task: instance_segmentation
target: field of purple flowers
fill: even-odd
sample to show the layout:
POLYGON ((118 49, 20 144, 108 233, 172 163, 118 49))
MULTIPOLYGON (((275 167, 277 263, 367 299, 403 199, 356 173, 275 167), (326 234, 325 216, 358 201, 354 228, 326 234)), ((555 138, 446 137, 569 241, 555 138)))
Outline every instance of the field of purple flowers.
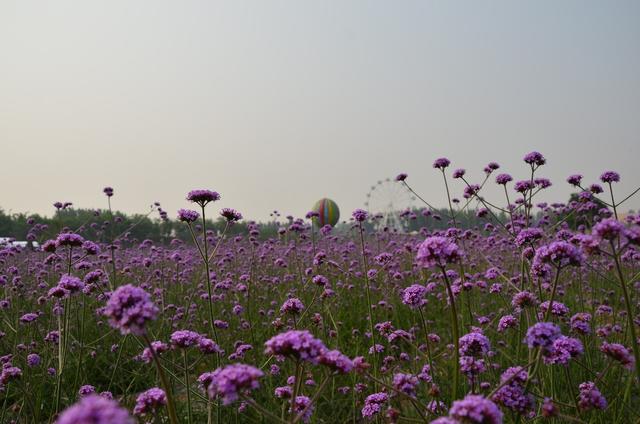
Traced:
MULTIPOLYGON (((409 234, 372 230, 376 217, 357 209, 343 228, 314 226, 315 213, 283 222, 278 237, 263 237, 259 223, 249 223, 247 234, 233 236, 208 230, 206 217, 218 214, 219 193, 208 190, 191 190, 176 218, 189 228, 191 240, 172 239, 166 246, 115 235, 108 243, 86 239, 82 229, 66 229, 34 250, 9 246, 0 249, 0 423, 307 423, 388 422, 392 423, 483 424, 539 422, 640 423, 639 311, 640 289, 640 215, 618 216, 629 194, 616 193, 619 174, 605 171, 598 182, 586 185, 579 174, 567 177, 577 194, 569 203, 539 204, 536 196, 552 183, 539 175, 546 161, 537 151, 525 156, 518 181, 490 162, 481 183, 468 183, 463 169, 451 170, 449 159, 440 158, 432 165, 442 176, 449 203, 448 216, 438 216, 425 200, 423 229, 409 234), (456 217, 473 208, 484 225, 463 229, 456 217), (482 189, 494 184, 504 187, 503 199, 485 199, 482 189), (448 222, 448 230, 433 230, 428 223, 438 218, 448 222), (454 182, 463 200, 452 202, 454 182)), ((228 228, 243 217, 234 209, 221 209, 228 228)), ((31 222, 31 235, 44 233, 37 222, 31 222)), ((405 173, 395 181, 413 190, 405 173)), ((104 190, 110 201, 113 188, 104 190)))

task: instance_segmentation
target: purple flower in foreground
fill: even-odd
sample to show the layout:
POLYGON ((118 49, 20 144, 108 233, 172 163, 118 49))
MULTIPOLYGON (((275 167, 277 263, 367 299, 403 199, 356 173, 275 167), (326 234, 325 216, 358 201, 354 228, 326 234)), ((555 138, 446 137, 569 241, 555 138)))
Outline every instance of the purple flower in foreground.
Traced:
POLYGON ((354 365, 352 360, 348 357, 337 350, 324 351, 326 352, 321 354, 318 360, 318 363, 326 366, 333 370, 344 374, 348 373, 353 369, 354 365))
POLYGON ((405 181, 408 176, 406 173, 401 173, 396 176, 395 181, 402 182, 400 181, 405 181))
POLYGON ((62 233, 57 236, 56 240, 56 244, 58 247, 62 246, 77 247, 81 247, 84 241, 83 237, 77 234, 73 233, 62 233))
MULTIPOLYGON (((569 312, 568 307, 562 303, 554 300, 551 310, 551 314, 559 317, 566 316, 569 312)), ((550 301, 546 301, 539 304, 540 312, 544 314, 547 313, 549 307, 550 301)))
POLYGON ((96 389, 94 386, 90 385, 84 385, 82 386, 81 386, 78 392, 78 394, 79 398, 83 398, 96 393, 96 389))
POLYGON ((27 356, 27 365, 30 367, 35 367, 41 364, 41 357, 37 354, 33 353, 27 356))
POLYGON ((546 160, 541 153, 537 152, 538 151, 533 151, 524 156, 523 161, 531 165, 540 166, 545 164, 546 160))
POLYGON ((135 406, 133 410, 134 415, 143 416, 154 412, 167 403, 167 399, 164 390, 154 387, 138 395, 135 406))
POLYGON ((554 340, 552 345, 543 357, 545 364, 555 364, 568 365, 570 359, 580 356, 584 351, 583 345, 581 341, 577 339, 565 336, 561 336, 554 340))
POLYGON ((517 310, 515 311, 521 312, 524 308, 528 307, 535 306, 537 302, 535 295, 528 291, 523 291, 515 294, 512 298, 511 305, 517 310))
POLYGON ((589 313, 577 313, 571 317, 570 322, 571 329, 576 332, 580 334, 586 335, 591 333, 591 329, 590 324, 592 317, 589 313))
POLYGON ((128 284, 117 288, 111 295, 103 312, 109 319, 111 326, 120 330, 122 334, 132 333, 136 335, 141 335, 145 334, 145 327, 148 321, 155 320, 158 314, 158 309, 151 300, 149 294, 141 288, 128 284))
POLYGON ((582 410, 599 409, 605 409, 607 406, 607 402, 605 398, 593 382, 588 381, 580 384, 579 387, 578 405, 582 410))
POLYGON ((36 320, 39 316, 37 313, 26 313, 19 318, 19 322, 23 324, 27 324, 31 323, 36 320))
POLYGON ((401 392, 411 397, 416 397, 416 391, 419 381, 417 377, 411 374, 395 373, 393 377, 392 385, 396 391, 401 392))
POLYGON ((609 343, 605 342, 601 345, 600 349, 603 353, 615 360, 621 363, 625 369, 629 370, 633 370, 635 363, 635 359, 633 355, 626 347, 621 344, 617 343, 609 343))
POLYGON ((112 197, 114 193, 114 189, 111 187, 106 187, 103 189, 103 193, 108 197, 112 197))
POLYGON ((409 306, 413 308, 418 308, 426 303, 425 297, 427 290, 425 286, 418 284, 414 284, 403 290, 402 295, 402 303, 409 306))
POLYGON ((259 369, 249 365, 238 363, 216 369, 208 377, 210 381, 208 388, 208 393, 211 398, 218 397, 222 399, 224 405, 228 405, 238 399, 240 395, 259 388, 259 378, 263 377, 264 373, 259 369))
POLYGON ((365 400, 364 406, 361 412, 363 417, 367 419, 371 419, 381 411, 383 404, 387 402, 389 398, 387 394, 382 392, 369 395, 365 400))
POLYGON ((501 317, 498 324, 497 331, 500 332, 504 332, 506 329, 513 328, 518 325, 518 319, 512 315, 506 315, 502 317, 501 317))
POLYGON ((575 186, 579 186, 583 177, 584 176, 577 174, 573 174, 575 175, 571 175, 567 178, 567 182, 572 185, 575 186))
POLYGON ((145 363, 150 363, 153 359, 153 354, 159 355, 169 350, 169 346, 165 343, 161 341, 152 341, 151 344, 151 348, 147 347, 143 351, 139 356, 140 360, 145 363), (153 352, 151 350, 152 347, 153 352))
MULTIPOLYGON (((293 412, 297 415, 302 413, 301 422, 307 423, 310 421, 314 408, 310 398, 306 396, 297 396, 293 404, 293 412)), ((289 412, 292 412, 290 407, 289 412)))
POLYGON ((362 222, 366 220, 368 216, 368 212, 365 211, 361 209, 355 209, 357 210, 353 211, 352 215, 355 221, 360 222, 362 222))
POLYGON ((479 395, 467 395, 464 399, 460 400, 454 401, 449 412, 450 417, 455 419, 462 423, 477 424, 502 424, 503 420, 503 414, 497 406, 491 400, 479 395))
POLYGON ((561 332, 559 327, 552 323, 546 322, 539 322, 530 327, 527 332, 524 342, 531 348, 540 347, 545 349, 550 347, 557 338, 561 336, 561 332))
POLYGON ((524 193, 534 188, 534 185, 532 181, 528 180, 519 180, 521 181, 517 181, 514 185, 514 189, 515 191, 520 193, 524 193))
POLYGON ((234 209, 230 208, 223 208, 220 213, 221 216, 226 219, 226 221, 230 223, 234 223, 239 221, 243 218, 242 214, 234 209))
POLYGON ((295 298, 288 298, 283 304, 280 309, 280 313, 284 314, 288 313, 293 314, 298 314, 304 310, 304 305, 299 299, 295 298))
POLYGON ((528 378, 528 371, 522 367, 518 366, 510 367, 505 370, 502 374, 500 378, 500 383, 515 384, 519 384, 521 385, 526 383, 528 378))
POLYGON ((452 176, 454 179, 458 179, 463 177, 464 176, 466 172, 465 169, 457 169, 453 172, 452 176))
POLYGON ((594 225, 592 232, 592 234, 601 240, 613 240, 617 238, 624 230, 624 225, 615 219, 609 218, 601 221, 594 225))
POLYGON ((129 414, 127 410, 119 406, 118 402, 96 395, 90 395, 82 399, 62 412, 56 423, 59 424, 134 424, 134 420, 129 414))
POLYGON ((179 210, 178 211, 178 220, 184 222, 188 223, 195 222, 199 217, 200 216, 198 212, 191 210, 185 209, 181 209, 179 210))
POLYGON ((278 334, 265 342, 265 353, 272 355, 292 356, 299 359, 310 361, 313 363, 317 363, 321 354, 327 350, 323 342, 315 338, 308 330, 292 330, 287 332, 278 334))
POLYGON ((555 241, 547 245, 542 246, 537 250, 533 260, 532 268, 539 268, 546 263, 551 263, 557 266, 561 267, 569 265, 579 266, 583 261, 584 257, 579 248, 569 242, 563 241, 555 241))
POLYGON ((490 349, 490 341, 485 335, 479 332, 473 332, 466 334, 459 338, 459 354, 462 356, 466 356, 479 357, 487 354, 490 349))
POLYGON ((613 171, 606 171, 600 176, 600 180, 604 183, 620 182, 620 176, 617 172, 613 171))
POLYGON ((446 158, 442 157, 444 158, 439 158, 435 160, 433 164, 433 168, 444 170, 446 168, 450 165, 450 160, 446 158))
POLYGON ((440 417, 430 422, 430 424, 461 424, 460 421, 457 420, 453 418, 447 417, 440 417))
POLYGON ((201 335, 193 331, 187 330, 179 330, 174 332, 173 332, 170 338, 172 346, 180 348, 186 348, 197 345, 202 337, 201 335))
POLYGON ((510 174, 503 173, 496 176, 496 183, 500 185, 505 185, 509 182, 513 180, 513 179, 510 174))
POLYGON ((435 236, 426 238, 419 247, 416 259, 419 265, 425 268, 437 266, 444 266, 448 263, 453 263, 458 261, 462 257, 462 253, 458 246, 447 237, 435 236))
POLYGON ((186 199, 190 201, 198 204, 203 207, 210 202, 216 201, 220 199, 221 197, 219 193, 214 191, 203 189, 196 189, 198 190, 193 190, 189 192, 186 199))

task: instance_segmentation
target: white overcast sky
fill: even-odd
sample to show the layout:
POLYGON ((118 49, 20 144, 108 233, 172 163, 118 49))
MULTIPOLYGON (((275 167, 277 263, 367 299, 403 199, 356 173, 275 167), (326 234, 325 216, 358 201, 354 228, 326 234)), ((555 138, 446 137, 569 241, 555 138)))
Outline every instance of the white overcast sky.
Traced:
MULTIPOLYGON (((344 217, 363 205, 368 188, 378 180, 406 171, 414 187, 435 205, 445 205, 440 176, 430 167, 435 157, 449 156, 453 168, 465 167, 472 181, 481 179, 483 165, 494 159, 517 178, 527 175, 521 157, 530 150, 540 150, 549 161, 540 173, 555 182, 543 200, 564 202, 571 190, 564 180, 571 173, 583 173, 590 183, 605 169, 619 170, 623 181, 615 188, 623 196, 640 185, 640 1, 628 1, 286 1, 0 0, 0 205, 5 211, 51 213, 54 200, 71 201, 79 207, 106 207, 102 187, 115 187, 114 207, 127 212, 144 212, 151 202, 159 200, 172 217, 185 203, 184 196, 192 188, 213 188, 223 195, 219 206, 235 207, 248 217, 265 220, 273 209, 299 216, 309 210, 317 198, 328 196, 340 205, 344 217)), ((640 200, 635 198, 627 207, 639 209, 640 200)), ((453 184, 458 195, 463 187, 453 184)))

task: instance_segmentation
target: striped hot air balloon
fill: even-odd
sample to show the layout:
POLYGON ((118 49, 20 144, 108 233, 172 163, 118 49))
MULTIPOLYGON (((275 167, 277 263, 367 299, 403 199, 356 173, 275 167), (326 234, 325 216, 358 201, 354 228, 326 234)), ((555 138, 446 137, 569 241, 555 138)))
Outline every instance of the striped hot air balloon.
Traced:
POLYGON ((312 210, 318 213, 320 217, 314 218, 314 222, 320 227, 328 224, 334 227, 337 223, 340 215, 338 205, 332 200, 327 198, 323 198, 316 202, 312 210))

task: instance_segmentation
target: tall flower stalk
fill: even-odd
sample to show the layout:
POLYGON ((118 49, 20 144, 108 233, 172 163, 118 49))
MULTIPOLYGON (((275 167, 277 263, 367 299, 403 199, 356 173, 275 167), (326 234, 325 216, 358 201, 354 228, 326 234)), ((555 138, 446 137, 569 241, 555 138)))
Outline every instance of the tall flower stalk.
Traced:
POLYGON ((458 315, 456 305, 456 301, 446 269, 447 264, 459 262, 462 258, 463 254, 457 245, 447 237, 435 236, 426 238, 419 247, 416 257, 417 264, 425 268, 438 268, 441 272, 444 280, 449 301, 450 313, 450 323, 454 346, 454 371, 452 391, 452 399, 456 399, 458 388, 460 364, 459 363, 459 332, 458 315))
POLYGON ((373 317, 373 312, 371 300, 371 296, 370 281, 368 273, 368 265, 365 245, 363 223, 368 218, 368 212, 357 208, 352 215, 357 224, 359 235, 361 249, 363 278, 365 279, 365 285, 367 305, 368 311, 369 329, 371 336, 371 352, 373 359, 374 375, 377 379, 378 374, 377 353, 375 338, 374 322, 373 317))

